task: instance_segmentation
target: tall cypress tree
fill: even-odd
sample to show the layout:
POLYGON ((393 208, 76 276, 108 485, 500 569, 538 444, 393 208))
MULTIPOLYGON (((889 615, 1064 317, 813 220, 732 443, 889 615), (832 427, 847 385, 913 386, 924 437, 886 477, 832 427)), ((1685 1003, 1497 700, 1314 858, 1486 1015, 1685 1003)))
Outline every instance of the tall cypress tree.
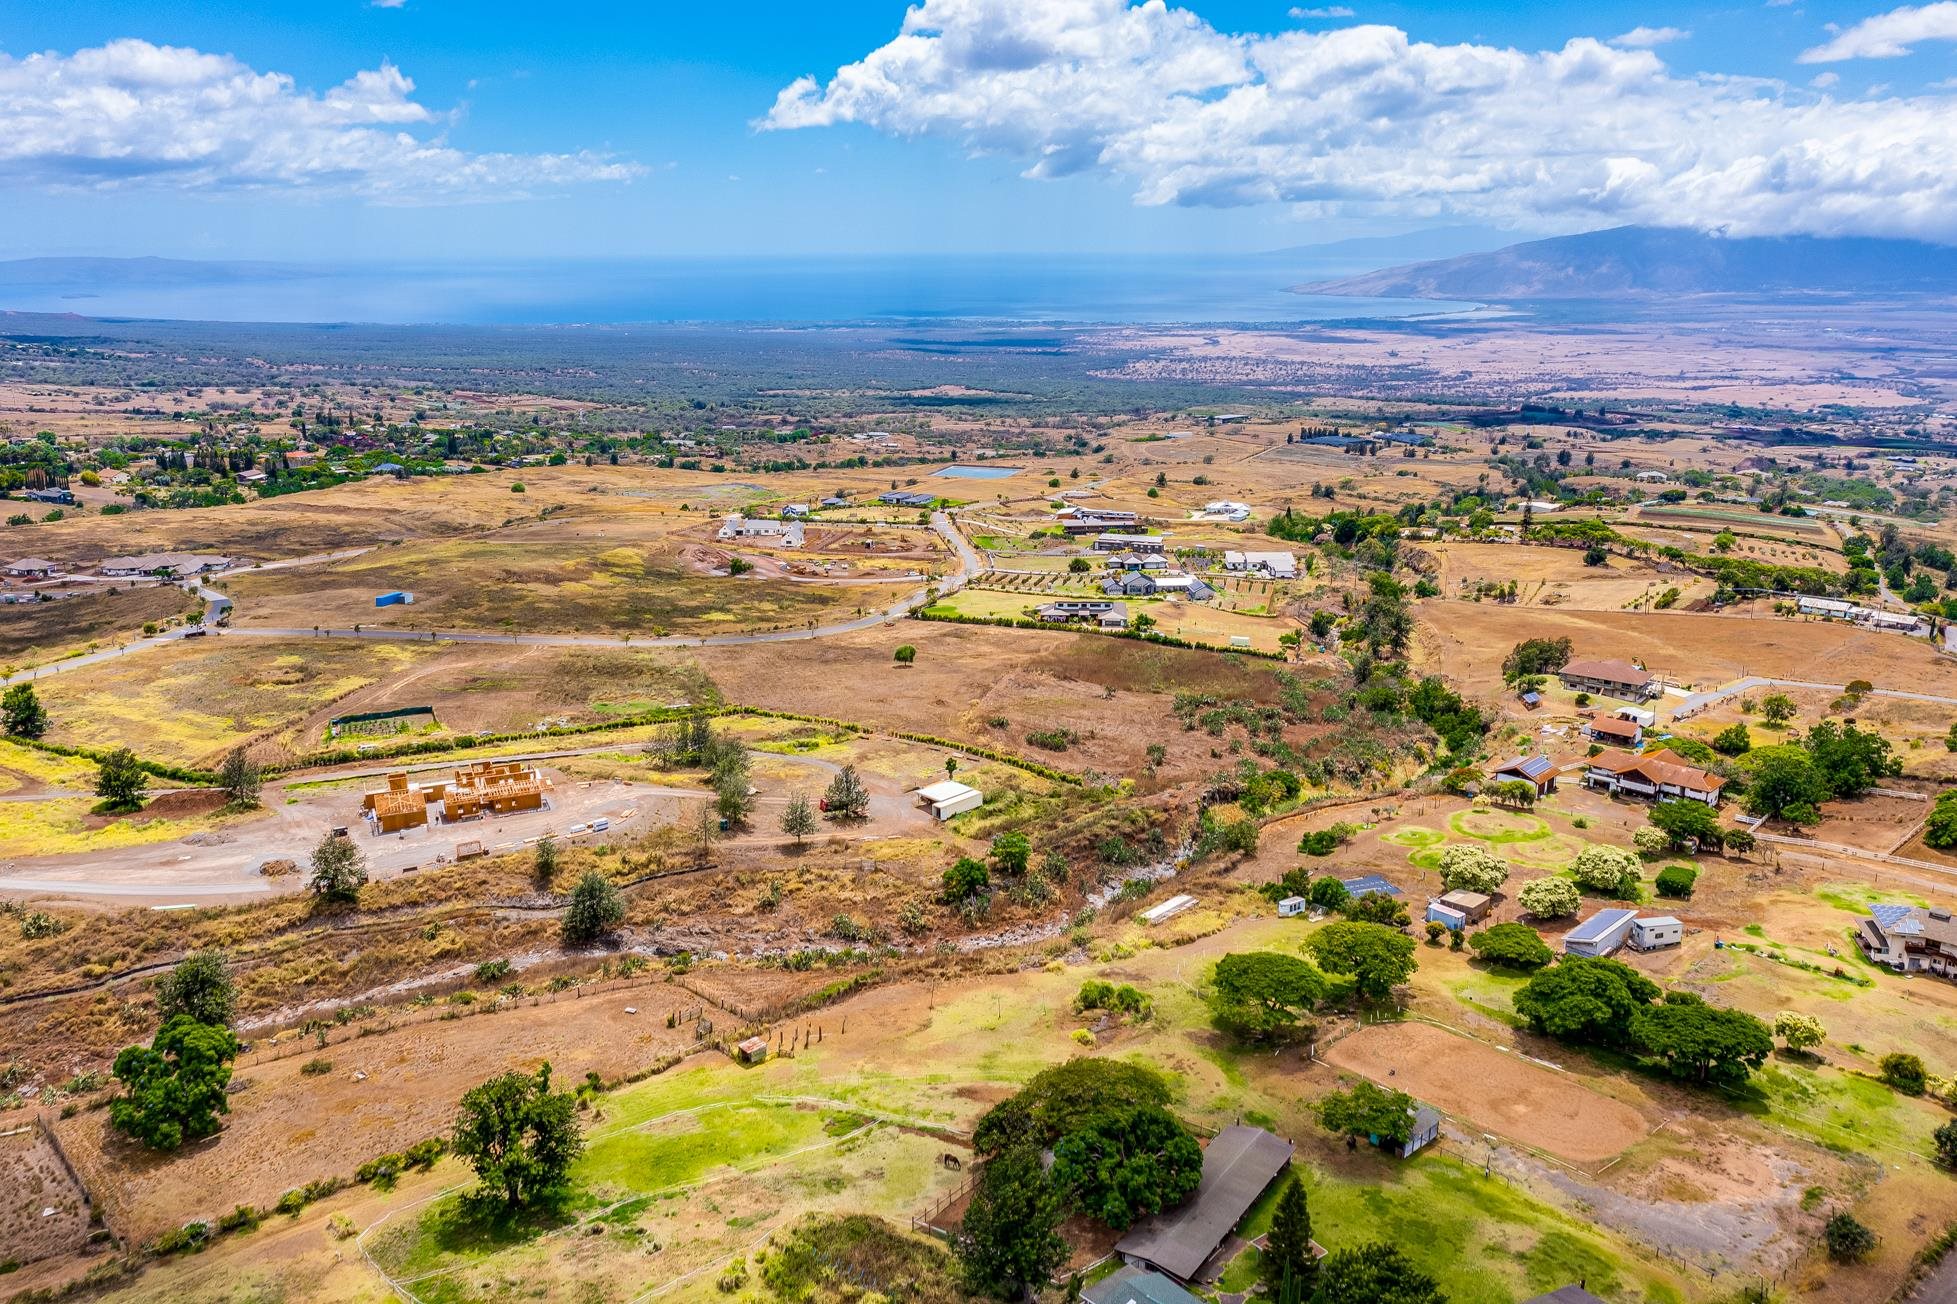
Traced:
POLYGON ((1306 1193, 1302 1184, 1294 1176, 1279 1200, 1267 1237, 1263 1260, 1266 1278, 1279 1304, 1299 1304, 1309 1296, 1315 1279, 1317 1263, 1311 1251, 1311 1222, 1306 1193))

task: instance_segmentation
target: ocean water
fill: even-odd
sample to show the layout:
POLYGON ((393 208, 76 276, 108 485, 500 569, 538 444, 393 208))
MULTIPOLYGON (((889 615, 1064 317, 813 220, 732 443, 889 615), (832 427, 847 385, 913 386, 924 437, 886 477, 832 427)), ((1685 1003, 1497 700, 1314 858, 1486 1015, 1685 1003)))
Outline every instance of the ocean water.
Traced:
POLYGON ((870 321, 1050 322, 1058 324, 1269 323, 1410 317, 1467 311, 1473 304, 1298 294, 1288 287, 1363 270, 1366 265, 1296 256, 1190 257, 1153 255, 1089 257, 939 257, 672 259, 304 265, 109 262, 47 274, 17 263, 0 275, 0 308, 100 317, 269 322, 346 322, 403 324, 491 324, 733 322, 800 324, 870 321))

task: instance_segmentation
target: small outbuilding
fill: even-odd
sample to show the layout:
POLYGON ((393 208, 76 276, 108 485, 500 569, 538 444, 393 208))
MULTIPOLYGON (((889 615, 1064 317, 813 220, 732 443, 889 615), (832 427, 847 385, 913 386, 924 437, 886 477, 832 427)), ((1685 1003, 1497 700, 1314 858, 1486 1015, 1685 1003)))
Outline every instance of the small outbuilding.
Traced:
POLYGON ((1492 898, 1488 895, 1466 890, 1457 889, 1446 893, 1438 899, 1438 903, 1462 914, 1468 923, 1478 923, 1486 917, 1492 907, 1492 898))
POLYGON ((1413 1116, 1413 1126, 1409 1139, 1397 1150, 1401 1158, 1408 1158, 1423 1148, 1439 1140, 1442 1117, 1438 1112, 1428 1105, 1417 1105, 1409 1111, 1413 1116))
POLYGON ((1429 902, 1425 919, 1429 923, 1439 923, 1449 929, 1457 932, 1467 927, 1468 921, 1465 913, 1434 898, 1429 902))
POLYGON ((1197 898, 1188 894, 1178 894, 1140 913, 1139 917, 1144 924, 1157 924, 1186 911, 1197 904, 1197 898))
POLYGON ((395 605, 411 605, 414 601, 414 596, 411 592, 403 591, 390 591, 376 596, 374 604, 377 608, 395 605))
POLYGON ((760 1036, 754 1036, 739 1042, 736 1048, 738 1061, 745 1064, 757 1064, 767 1059, 769 1044, 765 1038, 760 1036))
POLYGON ((1286 918, 1299 916, 1306 913, 1308 903, 1305 898, 1297 896, 1290 896, 1279 900, 1277 904, 1278 916, 1286 918))
POLYGON ((1563 938, 1565 954, 1595 958, 1606 957, 1613 954, 1625 944, 1637 915, 1637 911, 1621 908, 1610 908, 1598 912, 1582 922, 1563 938))
POLYGON ((959 813, 975 809, 983 804, 984 798, 981 792, 964 784, 949 779, 917 789, 914 793, 922 803, 929 807, 937 820, 944 821, 959 813))
POLYGON ((1682 945, 1683 925, 1677 918, 1670 916, 1637 917, 1632 923, 1628 939, 1630 947, 1639 951, 1650 951, 1682 945))

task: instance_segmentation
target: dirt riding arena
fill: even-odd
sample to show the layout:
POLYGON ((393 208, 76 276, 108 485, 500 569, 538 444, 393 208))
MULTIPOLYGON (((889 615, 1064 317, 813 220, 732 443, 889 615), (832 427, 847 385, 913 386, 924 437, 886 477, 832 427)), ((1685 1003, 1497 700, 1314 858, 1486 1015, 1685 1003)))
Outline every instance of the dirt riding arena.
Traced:
POLYGON ((1323 1061, 1406 1093, 1472 1125, 1578 1164, 1595 1164, 1615 1157, 1648 1135, 1652 1125, 1632 1106, 1596 1094, 1574 1079, 1498 1049, 1424 1023, 1367 1026, 1337 1041, 1322 1053, 1323 1061))

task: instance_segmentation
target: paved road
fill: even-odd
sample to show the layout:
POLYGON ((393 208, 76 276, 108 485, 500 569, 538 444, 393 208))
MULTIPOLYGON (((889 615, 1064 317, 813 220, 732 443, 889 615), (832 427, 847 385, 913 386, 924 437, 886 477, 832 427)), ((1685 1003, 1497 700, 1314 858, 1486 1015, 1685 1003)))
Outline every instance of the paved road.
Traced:
MULTIPOLYGON (((930 600, 932 586, 925 585, 905 596, 889 608, 844 622, 801 629, 736 634, 647 638, 610 635, 552 634, 504 634, 476 631, 251 627, 223 626, 215 631, 226 637, 283 638, 333 637, 385 641, 446 642, 575 647, 706 647, 804 641, 856 632, 904 617, 930 600)), ((944 512, 936 512, 930 524, 959 557, 960 570, 936 584, 939 593, 948 594, 964 587, 984 570, 985 563, 944 512)), ((182 630, 20 673, 0 683, 12 684, 99 663, 191 636, 191 631, 182 630)), ((210 624, 215 627, 220 608, 225 615, 234 610, 231 599, 197 584, 196 591, 214 605, 210 624)), ((307 564, 359 554, 364 548, 269 564, 258 569, 307 564)))
MULTIPOLYGON (((1845 691, 1847 685, 1750 676, 1735 681, 1719 689, 1693 694, 1681 701, 1674 711, 1674 718, 1683 718, 1757 688, 1791 688, 1816 689, 1840 693, 1845 691)), ((1872 696, 1957 706, 1957 697, 1877 688, 1872 690, 1872 696)))
MULTIPOLYGON (((191 637, 202 637, 208 629, 230 614, 234 606, 232 598, 206 587, 206 580, 231 575, 325 563, 357 556, 371 549, 359 547, 309 555, 250 567, 242 567, 182 581, 183 586, 209 603, 205 625, 175 629, 153 637, 44 665, 0 679, 0 687, 26 682, 105 662, 191 637)), ((71 577, 99 582, 129 582, 121 577, 71 577)))

